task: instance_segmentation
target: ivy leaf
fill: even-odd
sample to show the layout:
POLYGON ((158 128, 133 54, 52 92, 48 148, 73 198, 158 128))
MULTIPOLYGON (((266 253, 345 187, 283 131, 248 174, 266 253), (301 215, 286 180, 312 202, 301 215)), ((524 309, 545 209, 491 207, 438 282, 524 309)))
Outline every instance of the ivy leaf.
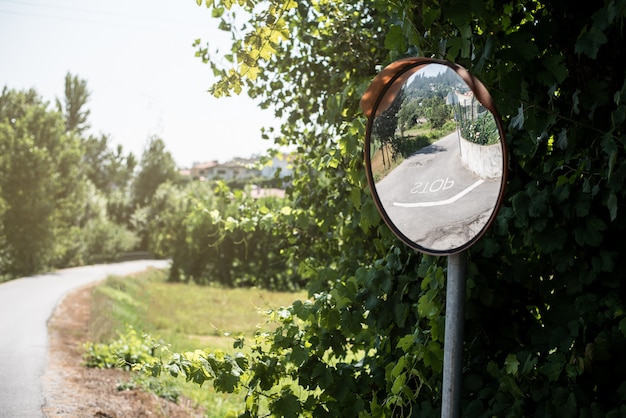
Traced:
POLYGON ((421 317, 430 318, 434 317, 438 315, 440 310, 436 303, 433 299, 434 296, 430 290, 428 293, 420 297, 418 301, 418 312, 421 317))
POLYGON ((471 45, 471 40, 460 36, 449 38, 447 43, 449 47, 447 58, 450 60, 455 61, 458 55, 464 58, 469 56, 471 45))
POLYGON ((211 12, 213 18, 220 18, 224 13, 225 9, 222 7, 214 7, 211 12))
POLYGON ((250 66, 244 64, 240 64, 240 73, 242 77, 245 77, 253 81, 257 78, 260 72, 260 68, 256 65, 250 66))
POLYGON ((324 364, 319 363, 315 365, 311 378, 312 377, 316 382, 320 388, 324 389, 328 387, 332 384, 333 380, 331 372, 327 368, 324 364))
POLYGON ((582 34, 579 37, 575 45, 575 52, 579 54, 584 54, 592 59, 596 59, 599 50, 601 46, 608 42, 608 38, 597 28, 593 25, 588 31, 582 34))
POLYGON ((384 44, 387 49, 394 51, 406 51, 406 45, 402 31, 401 27, 397 25, 392 25, 389 30, 385 38, 384 44))
POLYGON ((549 56, 544 59, 543 66, 551 73, 557 83, 561 83, 567 77, 569 73, 567 68, 564 62, 564 56, 549 56))
POLYGON ((548 362, 541 367, 541 372, 547 376, 550 381, 557 381, 565 365, 565 356, 561 353, 557 352, 552 354, 548 358, 548 362))
POLYGON ((563 150, 567 148, 568 142, 567 131, 564 127, 559 134, 556 143, 556 145, 558 148, 563 150))
POLYGON ((278 416, 286 418, 296 418, 300 416, 301 406, 299 401, 297 397, 292 393, 290 388, 283 388, 280 397, 275 401, 271 403, 270 408, 271 411, 274 416, 278 416))
POLYGON ((532 372, 533 371, 537 363, 538 359, 529 354, 525 361, 521 372, 523 374, 521 375, 526 375, 532 372))
POLYGON ((415 344, 415 338, 413 334, 408 334, 398 340, 397 347, 401 349, 405 352, 408 352, 415 344))
POLYGON ((618 126, 622 124, 626 118, 626 105, 622 104, 623 105, 618 106, 618 108, 614 110, 611 116, 613 125, 618 126))
POLYGON ((506 357, 505 362, 505 369, 507 374, 513 375, 517 375, 520 363, 515 354, 510 354, 506 357))
POLYGON ((215 390, 219 392, 232 393, 238 385, 239 381, 239 375, 236 371, 231 369, 223 371, 215 378, 214 384, 215 390))
MULTIPOLYGON (((219 22, 218 29, 223 31, 230 32, 232 28, 232 26, 227 22, 223 20, 219 22)), ((227 54, 225 57, 229 62, 232 62, 232 55, 230 59, 227 54)))
POLYGON ((354 207, 358 210, 360 209, 361 205, 361 190, 357 188, 352 188, 350 191, 350 195, 351 201, 354 207))
POLYGON ((504 375, 501 379, 500 383, 503 390, 507 391, 517 398, 523 398, 525 395, 521 390, 515 381, 511 376, 504 375))
POLYGON ((608 198, 607 202, 607 206, 609 210, 611 222, 615 220, 617 216, 618 206, 618 202, 616 194, 612 191, 608 198))
POLYGON ((557 250, 562 249, 565 242, 568 234, 564 230, 559 228, 560 229, 550 229, 543 231, 538 235, 537 244, 544 252, 549 253, 553 252, 557 250))
POLYGON ((401 373, 395 380, 392 386, 391 392, 396 395, 400 393, 404 386, 406 382, 406 373, 401 373))
POLYGON ((242 337, 237 337, 234 342, 233 344, 233 348, 238 349, 243 349, 244 345, 244 338, 242 337))
POLYGON ((372 200, 368 200, 361 206, 361 215, 359 224, 362 229, 366 230, 370 227, 378 224, 380 220, 380 216, 376 207, 372 200))
POLYGON ((441 14, 441 8, 433 7, 426 3, 424 3, 422 10, 422 14, 424 22, 424 27, 430 27, 436 20, 440 18, 441 14))
POLYGON ((579 105, 579 100, 580 90, 577 89, 572 96, 572 104, 573 102, 572 110, 574 114, 579 114, 580 110, 579 105))
POLYGON ((513 129, 517 129, 521 130, 523 127, 525 118, 524 115, 524 109, 523 104, 520 104, 517 115, 511 119, 511 126, 513 129))
POLYGON ((399 327, 404 327, 407 319, 409 315, 409 306, 410 305, 406 304, 397 303, 394 307, 394 315, 396 323, 399 327))
POLYGON ((602 241, 602 231, 606 230, 606 224, 600 219, 594 216, 585 217, 585 225, 583 226, 574 228, 574 237, 579 245, 599 246, 602 241))
POLYGON ((525 60, 529 60, 533 59, 537 56, 539 52, 538 48, 535 44, 533 37, 530 33, 521 31, 510 33, 509 40, 511 47, 521 58, 525 60))

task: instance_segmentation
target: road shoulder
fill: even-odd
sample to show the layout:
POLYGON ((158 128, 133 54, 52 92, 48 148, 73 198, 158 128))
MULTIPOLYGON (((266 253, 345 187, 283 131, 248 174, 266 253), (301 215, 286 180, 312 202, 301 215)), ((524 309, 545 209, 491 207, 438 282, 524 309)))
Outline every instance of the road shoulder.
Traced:
POLYGON ((186 417, 203 416, 192 409, 188 400, 182 400, 178 405, 153 395, 136 390, 117 391, 116 387, 118 382, 128 380, 128 374, 120 370, 108 370, 90 369, 82 366, 82 345, 88 338, 88 329, 91 301, 91 294, 95 284, 90 284, 70 293, 59 304, 48 322, 49 344, 48 361, 42 380, 44 397, 46 401, 43 410, 45 417, 88 417, 112 418, 132 416, 137 417, 186 417))

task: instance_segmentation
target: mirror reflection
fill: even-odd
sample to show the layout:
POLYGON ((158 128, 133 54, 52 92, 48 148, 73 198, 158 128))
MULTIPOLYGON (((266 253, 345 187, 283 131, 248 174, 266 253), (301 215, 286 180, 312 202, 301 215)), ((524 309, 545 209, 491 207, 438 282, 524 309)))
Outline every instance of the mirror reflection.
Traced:
POLYGON ((454 252, 480 236, 491 220, 498 202, 503 182, 504 153, 499 127, 493 114, 482 105, 466 82, 449 66, 438 64, 428 64, 411 68, 400 80, 400 86, 387 88, 380 99, 368 126, 369 148, 368 168, 375 195, 391 226, 402 239, 427 252, 454 252))

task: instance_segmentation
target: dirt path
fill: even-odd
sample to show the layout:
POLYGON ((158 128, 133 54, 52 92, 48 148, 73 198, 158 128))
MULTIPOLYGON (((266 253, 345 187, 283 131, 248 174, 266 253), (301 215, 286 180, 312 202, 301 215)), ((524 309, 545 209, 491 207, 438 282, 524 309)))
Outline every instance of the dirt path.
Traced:
POLYGON ((81 366, 82 356, 82 344, 88 339, 87 334, 90 309, 92 285, 82 288, 68 295, 57 308, 48 322, 49 342, 49 354, 48 363, 42 380, 44 395, 46 401, 43 411, 46 417, 63 417, 74 418, 89 417, 110 418, 133 417, 169 417, 174 418, 203 417, 203 414, 193 409, 190 402, 184 399, 180 400, 178 404, 165 400, 154 395, 135 390, 118 391, 116 387, 117 383, 128 379, 128 374, 120 370, 109 370, 91 369, 81 366))

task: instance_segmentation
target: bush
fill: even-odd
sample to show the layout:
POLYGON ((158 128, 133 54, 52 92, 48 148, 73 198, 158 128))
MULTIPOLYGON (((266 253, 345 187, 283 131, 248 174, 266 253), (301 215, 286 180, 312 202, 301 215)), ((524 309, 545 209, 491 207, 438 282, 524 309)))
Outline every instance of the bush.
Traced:
POLYGON ((176 382, 173 378, 163 377, 155 377, 143 374, 144 373, 136 373, 131 376, 130 380, 123 382, 118 382, 116 387, 118 391, 131 390, 139 388, 143 390, 154 394, 160 397, 175 403, 177 403, 181 394, 181 390, 176 386, 176 382))
POLYGON ((107 220, 95 220, 88 223, 83 230, 84 248, 85 253, 84 259, 87 264, 92 263, 112 261, 120 258, 123 254, 132 250, 136 245, 138 238, 130 231, 124 227, 107 220))
POLYGON ((293 263, 282 256, 282 250, 288 243, 291 229, 277 219, 285 204, 284 199, 270 198, 253 200, 243 190, 231 190, 224 182, 210 183, 195 182, 183 189, 167 184, 161 186, 148 206, 135 219, 141 218, 149 251, 159 256, 172 258, 170 280, 176 282, 190 281, 199 284, 218 283, 227 286, 257 286, 274 290, 298 290, 303 284, 293 263))
POLYGON ((481 145, 490 145, 498 143, 501 140, 494 119, 490 113, 485 112, 479 115, 474 119, 462 119, 460 123, 461 136, 468 141, 481 145))
POLYGON ((83 354, 84 363, 87 367, 98 368, 122 368, 130 371, 135 364, 149 364, 156 360, 155 352, 159 346, 152 341, 146 336, 139 336, 136 330, 128 324, 124 333, 118 333, 119 338, 108 343, 98 343, 88 342, 84 344, 85 353, 83 354))

